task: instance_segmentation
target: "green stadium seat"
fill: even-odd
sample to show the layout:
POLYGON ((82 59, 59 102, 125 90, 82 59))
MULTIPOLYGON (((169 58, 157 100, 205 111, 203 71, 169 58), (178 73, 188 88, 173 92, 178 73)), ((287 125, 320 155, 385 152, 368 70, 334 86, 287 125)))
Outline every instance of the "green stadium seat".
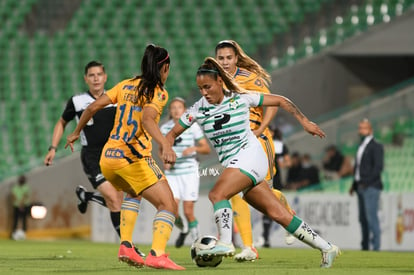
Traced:
POLYGON ((406 116, 400 116, 396 121, 394 125, 394 129, 393 130, 395 134, 412 135, 414 134, 414 119, 411 118, 411 115, 410 117, 406 116))
MULTIPOLYGON (((149 43, 156 43, 169 49, 172 59, 172 72, 167 86, 172 95, 187 95, 195 89, 194 72, 206 56, 213 56, 216 43, 223 39, 233 39, 239 42, 249 55, 254 55, 259 46, 273 41, 277 36, 289 31, 291 25, 300 23, 306 14, 313 13, 331 0, 296 0, 292 1, 242 0, 221 1, 217 7, 217 1, 169 0, 142 1, 136 0, 97 0, 81 1, 80 6, 68 23, 64 30, 56 32, 52 38, 38 31, 32 39, 23 31, 18 31, 27 15, 38 0, 17 1, 13 0, 2 0, 0 4, 0 17, 5 20, 0 21, 0 70, 7 68, 9 74, 0 76, 0 98, 12 107, 14 114, 21 101, 40 100, 41 110, 30 108, 31 112, 42 119, 38 122, 33 122, 28 131, 38 132, 42 126, 44 132, 51 134, 54 123, 60 115, 68 96, 86 89, 82 77, 84 65, 92 59, 99 60, 106 65, 109 78, 107 85, 109 87, 124 78, 138 74, 143 49, 149 43), (21 83, 19 76, 29 80, 21 83), (3 91, 22 91, 18 94, 3 91)), ((385 13, 381 8, 382 3, 387 3, 389 8, 386 12, 391 17, 407 9, 412 0, 374 0, 362 2, 365 7, 372 2, 372 12, 360 7, 355 14, 359 20, 357 24, 352 24, 352 13, 344 18, 344 23, 326 30, 327 46, 340 42, 350 35, 365 28, 361 20, 366 20, 367 15, 373 15, 377 23, 385 13)), ((280 58, 280 64, 293 64, 297 59, 319 51, 324 45, 319 44, 319 36, 315 36, 299 45, 293 45, 283 58, 280 58)), ((36 161, 30 157, 23 158, 16 155, 12 160, 32 164, 36 161)), ((24 149, 38 155, 40 151, 25 145, 24 149)), ((403 125, 394 125, 393 131, 403 131, 403 125)), ((16 113, 12 121, 22 118, 16 113)), ((36 136, 36 143, 41 143, 40 137, 36 136)))

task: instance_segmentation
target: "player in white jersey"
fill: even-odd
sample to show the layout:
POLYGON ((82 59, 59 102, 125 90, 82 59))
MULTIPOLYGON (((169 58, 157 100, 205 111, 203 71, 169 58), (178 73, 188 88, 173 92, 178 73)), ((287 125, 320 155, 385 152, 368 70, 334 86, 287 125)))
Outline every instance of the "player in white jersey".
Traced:
MULTIPOLYGON (((194 124, 180 135, 174 142, 173 149, 177 156, 175 165, 165 164, 165 176, 166 176, 174 197, 178 205, 183 200, 183 211, 188 225, 184 230, 181 218, 176 218, 176 223, 181 230, 180 234, 176 241, 176 248, 181 247, 184 243, 186 237, 190 232, 193 241, 199 237, 198 221, 194 214, 194 205, 199 196, 199 187, 200 183, 199 174, 199 164, 196 158, 196 154, 209 154, 211 150, 209 145, 203 134, 198 124, 194 124)), ((169 110, 170 120, 160 127, 161 132, 165 135, 173 128, 175 124, 184 112, 186 108, 184 99, 177 97, 172 99, 169 105, 169 110)))
POLYGON ((209 198, 213 205, 215 219, 219 235, 219 240, 214 248, 198 252, 198 258, 206 255, 233 256, 235 251, 232 241, 233 212, 228 199, 242 191, 246 201, 261 212, 280 224, 290 233, 306 244, 321 251, 322 255, 321 268, 329 268, 340 253, 339 248, 325 240, 314 231, 310 226, 295 215, 291 214, 274 195, 264 179, 268 169, 266 157, 259 141, 250 130, 249 123, 249 108, 260 106, 279 106, 294 116, 309 134, 323 138, 325 134, 316 124, 312 122, 288 99, 279 95, 248 92, 240 88, 232 78, 214 58, 208 56, 202 66, 198 69, 196 77, 197 84, 203 97, 184 113, 176 124, 166 136, 171 145, 177 137, 194 123, 198 123, 218 154, 219 159, 224 168, 216 183, 209 193, 209 198), (224 86, 230 89, 225 91, 224 86))

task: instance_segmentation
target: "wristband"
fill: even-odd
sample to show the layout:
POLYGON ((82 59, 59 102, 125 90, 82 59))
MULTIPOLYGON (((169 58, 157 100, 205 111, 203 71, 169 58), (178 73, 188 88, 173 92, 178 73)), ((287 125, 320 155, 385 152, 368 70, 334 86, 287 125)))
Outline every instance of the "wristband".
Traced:
POLYGON ((57 147, 55 146, 49 146, 48 151, 53 150, 51 149, 55 150, 56 153, 57 151, 57 147))

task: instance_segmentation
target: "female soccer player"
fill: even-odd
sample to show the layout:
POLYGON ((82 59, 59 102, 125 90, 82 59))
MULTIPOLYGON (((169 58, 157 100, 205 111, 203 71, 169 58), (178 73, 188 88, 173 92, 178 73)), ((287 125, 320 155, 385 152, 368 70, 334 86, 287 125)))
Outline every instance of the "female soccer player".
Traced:
MULTIPOLYGON (((241 88, 266 94, 270 94, 269 87, 271 80, 269 73, 245 53, 239 44, 233 40, 223 40, 216 45, 215 54, 217 62, 228 72, 241 88)), ((273 186, 273 177, 276 173, 275 164, 275 150, 272 138, 272 134, 268 128, 269 124, 277 112, 278 107, 274 106, 267 106, 266 110, 261 106, 250 108, 250 127, 254 134, 260 142, 264 151, 266 154, 269 168, 265 178, 269 186, 273 186)), ((234 219, 239 230, 241 238, 243 242, 243 250, 234 256, 237 261, 249 261, 254 260, 259 257, 257 251, 253 245, 253 237, 250 210, 247 204, 238 193, 230 199, 235 216, 234 219)), ((276 189, 272 191, 278 199, 281 200, 291 213, 294 213, 287 201, 283 193, 276 189)), ((293 243, 291 234, 287 233, 286 240, 287 245, 293 243)))
POLYGON ((196 76, 197 84, 203 97, 199 100, 181 116, 180 120, 166 136, 171 144, 177 137, 195 122, 199 124, 216 151, 220 162, 225 168, 209 193, 209 198, 213 205, 215 219, 219 235, 219 241, 213 249, 200 251, 199 256, 207 255, 228 256, 234 255, 235 249, 232 243, 232 233, 233 211, 228 200, 237 193, 243 192, 245 200, 254 207, 280 224, 289 232, 305 243, 320 250, 322 254, 321 268, 329 268, 340 253, 339 248, 323 239, 304 222, 299 218, 288 211, 274 195, 270 188, 264 180, 268 169, 267 157, 258 140, 250 129, 249 124, 249 108, 257 106, 278 106, 290 113, 299 121, 306 131, 314 136, 325 137, 325 133, 314 123, 310 121, 291 101, 283 96, 249 92, 240 88, 232 78, 214 58, 208 57, 198 70, 196 76), (229 90, 224 89, 225 85, 229 90))
MULTIPOLYGON (((200 184, 198 160, 196 158, 197 154, 209 154, 211 150, 208 143, 197 123, 188 128, 181 136, 174 141, 173 149, 177 155, 176 163, 174 165, 166 164, 164 171, 176 202, 178 206, 181 199, 183 202, 183 210, 188 226, 188 230, 182 230, 176 241, 176 248, 181 247, 184 243, 186 236, 190 233, 193 241, 199 237, 198 222, 194 214, 194 205, 199 196, 199 186, 200 184)), ((172 99, 169 105, 169 111, 170 119, 159 128, 164 135, 168 133, 184 112, 186 107, 184 98, 177 97, 172 99)), ((182 219, 180 217, 176 219, 182 219)))
POLYGON ((163 162, 175 162, 176 156, 170 145, 159 129, 158 122, 163 109, 168 99, 168 94, 164 87, 170 68, 170 58, 166 49, 152 45, 147 45, 141 64, 141 75, 121 82, 99 98, 85 109, 74 132, 67 137, 67 143, 73 151, 73 144, 78 138, 81 130, 96 112, 109 104, 117 104, 114 126, 107 142, 102 151, 100 162, 103 175, 118 189, 128 193, 123 201, 121 211, 121 243, 118 255, 119 260, 140 268, 144 265, 155 268, 181 270, 186 269, 174 263, 165 253, 166 244, 170 237, 177 212, 177 207, 167 181, 164 175, 153 159, 151 153, 152 148, 151 143, 152 137, 159 144, 163 162), (139 194, 155 206, 157 211, 153 221, 153 238, 151 250, 145 260, 136 253, 132 244, 132 236, 140 205, 139 194))

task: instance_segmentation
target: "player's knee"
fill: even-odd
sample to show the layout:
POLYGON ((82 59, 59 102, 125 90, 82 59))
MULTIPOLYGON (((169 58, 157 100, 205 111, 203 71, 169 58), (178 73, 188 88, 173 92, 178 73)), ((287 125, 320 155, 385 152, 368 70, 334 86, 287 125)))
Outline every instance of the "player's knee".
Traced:
POLYGON ((113 212, 117 212, 121 210, 122 200, 121 200, 115 196, 107 196, 109 197, 105 197, 105 201, 107 205, 108 208, 113 212))
POLYGON ((229 198, 223 193, 218 190, 211 190, 208 195, 209 200, 214 204, 215 203, 224 200, 228 200, 229 198))
POLYGON ((171 213, 175 216, 177 217, 178 215, 178 208, 176 202, 174 200, 168 201, 166 200, 159 204, 157 208, 158 211, 167 211, 171 213))

